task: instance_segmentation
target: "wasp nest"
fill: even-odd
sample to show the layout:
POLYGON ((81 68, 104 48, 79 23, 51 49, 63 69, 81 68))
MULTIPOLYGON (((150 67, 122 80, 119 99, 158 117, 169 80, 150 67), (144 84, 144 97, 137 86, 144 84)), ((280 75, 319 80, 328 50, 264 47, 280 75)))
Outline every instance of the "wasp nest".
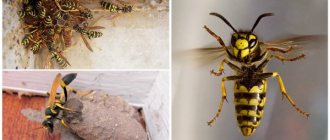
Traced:
POLYGON ((85 94, 85 96, 71 96, 66 105, 65 106, 76 111, 63 111, 63 117, 68 124, 70 128, 75 134, 84 139, 89 140, 118 140, 147 140, 147 136, 146 129, 142 126, 144 125, 143 120, 139 114, 138 110, 132 107, 124 100, 120 97, 106 94, 99 93, 91 93, 88 91, 78 91, 78 93, 85 94))
POLYGON ((74 31, 80 34, 89 50, 92 51, 92 49, 85 37, 88 37, 89 39, 94 38, 101 37, 102 33, 91 29, 101 29, 102 27, 94 26, 96 27, 90 27, 88 21, 93 18, 92 11, 80 4, 79 0, 21 0, 22 8, 17 12, 22 22, 25 33, 25 36, 20 43, 35 54, 42 52, 43 49, 47 50, 47 54, 45 63, 44 68, 52 67, 52 61, 55 61, 61 68, 66 67, 70 65, 69 61, 61 53, 67 48, 71 46, 72 42, 72 32, 74 31))

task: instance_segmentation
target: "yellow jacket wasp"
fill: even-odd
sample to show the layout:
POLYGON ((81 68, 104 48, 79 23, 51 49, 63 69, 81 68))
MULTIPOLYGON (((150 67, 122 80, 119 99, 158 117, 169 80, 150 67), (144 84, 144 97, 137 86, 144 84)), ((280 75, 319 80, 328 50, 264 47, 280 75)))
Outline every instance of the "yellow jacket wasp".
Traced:
POLYGON ((298 50, 298 46, 305 41, 315 40, 319 38, 319 36, 301 36, 270 42, 261 42, 253 32, 262 18, 270 16, 273 16, 273 13, 265 13, 259 16, 250 31, 237 31, 225 17, 217 13, 210 13, 210 15, 218 17, 228 25, 234 32, 231 37, 230 46, 226 46, 223 39, 206 26, 203 26, 207 32, 217 40, 221 47, 215 48, 204 48, 193 50, 201 55, 211 55, 215 58, 225 57, 220 63, 218 71, 211 70, 211 74, 217 76, 222 76, 224 69, 224 64, 226 64, 237 73, 231 76, 223 77, 221 83, 221 91, 222 97, 219 104, 217 112, 214 116, 207 124, 211 126, 219 116, 222 108, 223 103, 227 98, 225 83, 227 81, 234 81, 234 100, 237 120, 239 128, 244 136, 249 136, 253 134, 258 126, 263 115, 263 110, 266 100, 266 96, 267 78, 277 78, 280 89, 283 97, 285 96, 293 107, 301 114, 308 118, 310 114, 299 108, 287 92, 282 79, 278 72, 264 72, 264 68, 272 58, 273 58, 283 61, 295 61, 304 58, 306 54, 301 54, 297 56, 290 58, 285 57, 284 54, 293 54, 294 50, 298 50))
POLYGON ((61 110, 63 110, 74 111, 70 109, 65 107, 64 106, 67 100, 67 95, 68 91, 74 91, 72 92, 76 93, 76 91, 70 88, 68 89, 67 85, 71 83, 76 77, 77 73, 73 73, 66 75, 61 79, 61 75, 62 74, 58 73, 55 78, 52 85, 51 89, 49 93, 49 97, 47 109, 46 107, 45 111, 45 115, 44 119, 45 119, 42 123, 43 127, 52 133, 54 129, 54 121, 56 120, 60 120, 62 125, 65 125, 63 126, 68 127, 62 118, 58 118, 58 116, 61 110), (60 98, 58 100, 56 97, 56 91, 59 86, 60 86, 63 88, 63 92, 60 94, 60 98), (64 97, 64 101, 63 99, 64 97))

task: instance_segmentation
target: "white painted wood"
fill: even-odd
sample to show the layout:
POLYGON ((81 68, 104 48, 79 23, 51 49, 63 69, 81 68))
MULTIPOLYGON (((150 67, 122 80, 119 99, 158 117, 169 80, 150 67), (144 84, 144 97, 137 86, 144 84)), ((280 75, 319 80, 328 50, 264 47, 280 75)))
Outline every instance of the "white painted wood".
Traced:
POLYGON ((170 106, 169 93, 169 73, 167 72, 161 72, 163 73, 159 73, 154 83, 149 95, 150 95, 144 102, 145 106, 144 109, 146 116, 146 120, 150 137, 154 140, 168 140, 169 138, 169 110, 170 106))
MULTIPOLYGON (((92 89, 98 91, 106 91, 113 95, 118 95, 124 97, 128 102, 138 104, 143 104, 142 100, 149 96, 149 92, 157 76, 158 72, 109 72, 100 71, 94 72, 90 72, 85 71, 81 72, 78 72, 77 78, 69 85, 77 89, 92 89)), ((13 71, 3 73, 3 85, 6 86, 36 90, 48 91, 55 76, 58 72, 52 71, 39 71, 35 72, 29 71, 21 71, 19 72, 13 71)), ((61 72, 62 76, 72 72, 61 72)))

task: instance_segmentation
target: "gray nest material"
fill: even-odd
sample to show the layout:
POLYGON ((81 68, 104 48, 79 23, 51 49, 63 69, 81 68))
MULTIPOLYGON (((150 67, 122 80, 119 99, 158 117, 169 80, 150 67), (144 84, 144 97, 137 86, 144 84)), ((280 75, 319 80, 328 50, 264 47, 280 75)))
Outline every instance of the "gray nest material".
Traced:
POLYGON ((106 94, 102 93, 93 93, 86 91, 79 91, 78 94, 89 94, 85 96, 82 96, 70 94, 71 95, 69 99, 66 104, 66 107, 76 111, 63 111, 63 117, 66 122, 75 134, 84 139, 89 140, 147 140, 147 134, 141 123, 138 122, 140 116, 136 109, 131 106, 124 100, 120 97, 106 94))

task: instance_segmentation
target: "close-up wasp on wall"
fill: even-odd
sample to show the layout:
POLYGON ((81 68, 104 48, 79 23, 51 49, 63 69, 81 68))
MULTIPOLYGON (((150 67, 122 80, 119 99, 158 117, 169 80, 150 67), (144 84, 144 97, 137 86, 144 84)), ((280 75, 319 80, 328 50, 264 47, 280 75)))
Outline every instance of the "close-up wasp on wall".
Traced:
POLYGON ((55 78, 51 87, 49 94, 48 104, 46 110, 45 108, 45 112, 44 121, 42 122, 43 128, 47 129, 51 134, 54 130, 54 121, 59 120, 63 126, 68 127, 63 118, 58 117, 62 110, 73 111, 74 111, 64 106, 67 100, 67 94, 71 92, 76 93, 76 91, 70 87, 66 86, 68 85, 75 79, 77 74, 73 73, 66 75, 62 78, 60 73, 58 73, 55 78), (57 94, 57 89, 60 85, 63 89, 63 92, 60 93, 60 97, 56 96, 57 94))
POLYGON ((120 6, 116 4, 108 2, 102 1, 100 3, 103 9, 104 8, 106 10, 108 10, 110 12, 120 12, 127 13, 132 12, 132 6, 130 5, 126 5, 120 6))
POLYGON ((267 78, 277 78, 278 84, 282 94, 282 97, 285 97, 296 111, 307 118, 311 115, 301 109, 300 109, 294 101, 289 95, 287 91, 281 76, 278 72, 265 72, 265 68, 269 61, 274 58, 283 62, 286 61, 298 61, 306 56, 302 53, 290 58, 283 55, 293 54, 297 54, 297 50, 299 50, 302 43, 319 39, 322 37, 317 35, 303 36, 298 36, 285 39, 268 42, 264 42, 258 39, 257 35, 254 34, 254 30, 263 17, 273 16, 273 13, 265 13, 260 15, 255 22, 251 30, 245 31, 237 31, 225 17, 217 13, 210 13, 210 15, 218 17, 231 28, 234 32, 231 37, 230 45, 226 46, 222 38, 215 33, 205 25, 204 28, 209 34, 215 38, 220 45, 220 47, 214 48, 202 48, 193 50, 194 54, 205 55, 209 55, 215 58, 222 58, 218 71, 211 70, 211 75, 220 76, 224 73, 224 64, 227 64, 231 69, 235 71, 235 75, 228 76, 221 78, 221 94, 222 96, 216 114, 206 123, 210 126, 212 126, 220 115, 224 101, 227 101, 227 94, 225 84, 226 81, 234 81, 234 100, 236 113, 236 120, 241 131, 244 136, 251 136, 255 131, 259 125, 264 111, 264 106, 266 102, 266 96, 267 78))
MULTIPOLYGON (((167 47, 160 47, 168 53, 168 43, 167 38, 161 37, 162 34, 168 34, 168 28, 155 28, 155 26, 168 26, 169 0, 161 1, 153 0, 149 1, 127 0, 99 0, 95 1, 81 0, 20 0, 18 1, 6 1, 4 5, 9 5, 3 10, 11 13, 5 15, 8 27, 4 27, 4 32, 16 37, 5 36, 7 41, 4 48, 9 56, 4 58, 18 57, 17 58, 8 60, 4 67, 11 65, 10 68, 26 68, 55 69, 86 68, 115 67, 119 66, 114 61, 110 64, 103 62, 104 58, 112 59, 116 56, 124 56, 120 53, 126 54, 127 50, 139 49, 135 45, 144 44, 156 44, 154 43, 147 43, 143 37, 150 38, 154 35, 148 33, 149 29, 159 32, 154 38, 158 37, 157 40, 165 40, 160 44, 167 47), (117 46, 130 46, 128 47, 120 47, 116 51, 117 46), (80 59, 87 59, 91 61, 84 61, 80 59), (125 41, 122 43, 117 43, 121 40, 125 41), (141 33, 147 36, 140 36, 141 33), (12 24, 18 26, 8 26, 12 24), (133 30, 137 28, 143 30, 133 30), (25 43, 16 43, 23 41, 25 43), (33 29, 37 29, 32 33, 33 29), (16 61, 13 63, 8 61, 16 61), (14 55, 15 51, 18 54, 14 55), (135 43, 129 40, 135 41, 135 43)), ((164 67, 169 65, 167 57, 169 55, 154 55, 157 53, 148 53, 151 51, 159 52, 158 46, 147 50, 147 46, 143 45, 146 59, 150 56, 158 58, 146 62, 142 57, 133 60, 150 65, 160 66, 164 67), (155 61, 163 61, 164 65, 155 61)), ((129 64, 125 59, 132 59, 127 57, 115 59, 127 67, 142 67, 137 62, 136 65, 129 64)), ((155 40, 148 40, 149 42, 153 41, 158 42, 155 40)), ((139 52, 137 51, 130 51, 133 53, 139 52)), ((129 56, 134 58, 134 54, 129 56)))
MULTIPOLYGON (((87 48, 92 51, 91 45, 87 41, 87 39, 83 36, 86 35, 89 39, 101 37, 103 34, 97 31, 92 31, 93 27, 81 26, 78 25, 87 24, 89 19, 93 18, 92 11, 80 4, 80 1, 72 0, 66 0, 62 1, 58 0, 53 1, 35 0, 29 0, 21 2, 22 10, 18 11, 17 13, 21 20, 25 31, 27 32, 24 38, 22 39, 21 44, 27 48, 28 48, 35 54, 41 53, 40 49, 46 48, 48 49, 48 53, 46 58, 42 58, 45 62, 43 68, 51 68, 52 66, 51 60, 55 61, 61 68, 63 68, 71 65, 64 55, 63 52, 72 45, 71 41, 72 37, 72 31, 77 31, 75 32, 80 33, 87 48)), ((93 29, 104 29, 103 27, 97 26, 93 29)))
POLYGON ((127 4, 122 1, 118 1, 120 0, 116 1, 108 2, 104 1, 100 1, 100 4, 102 8, 103 9, 99 11, 103 11, 108 12, 115 15, 112 15, 110 19, 112 19, 112 20, 116 18, 125 13, 131 13, 133 10, 134 3, 136 3, 136 1, 134 1, 129 4, 127 4))

